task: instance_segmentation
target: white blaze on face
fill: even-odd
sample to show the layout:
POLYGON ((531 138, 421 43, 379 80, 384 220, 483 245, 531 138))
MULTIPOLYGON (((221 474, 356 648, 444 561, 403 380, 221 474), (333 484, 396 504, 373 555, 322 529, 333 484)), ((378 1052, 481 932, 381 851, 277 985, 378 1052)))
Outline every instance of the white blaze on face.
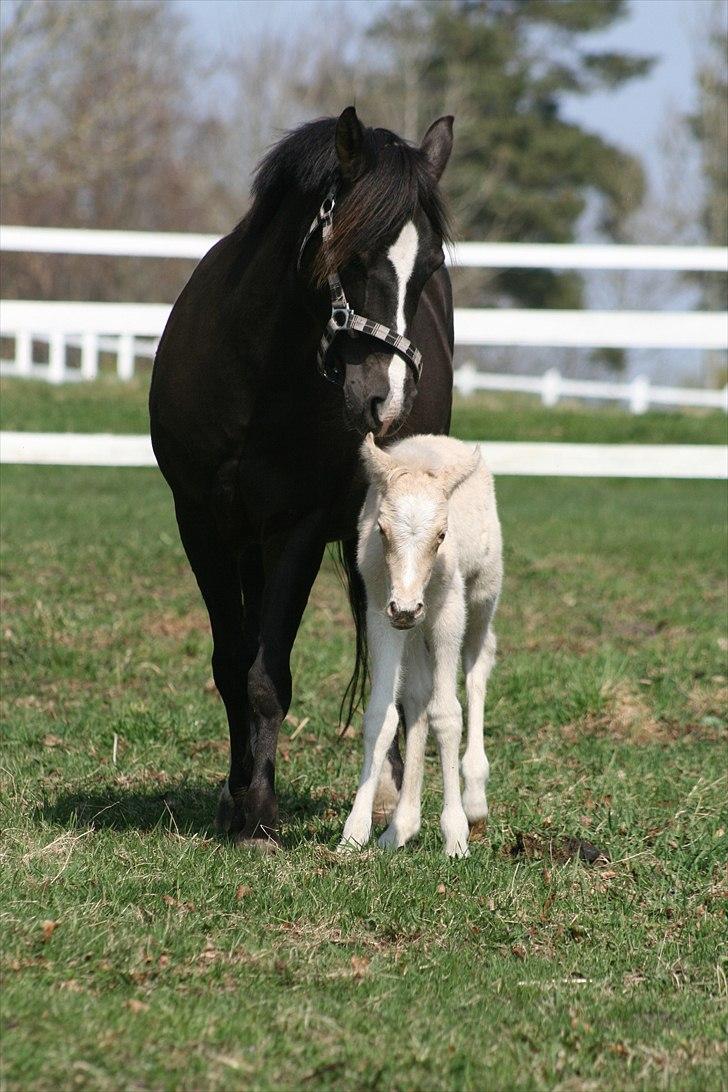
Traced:
MULTIPOLYGON (((418 248, 418 235, 413 221, 408 221, 403 227, 398 237, 389 249, 387 256, 394 269, 397 285, 397 303, 395 317, 395 331, 400 334, 405 334, 405 320, 404 309, 407 289, 415 264, 418 248)), ((407 365, 403 358, 398 355, 393 355, 388 369, 389 391, 380 413, 382 422, 393 421, 402 410, 407 365)))
POLYGON ((392 553, 390 561, 390 578, 395 598, 408 601, 419 597, 425 584, 429 579, 431 563, 434 559, 431 554, 432 535, 438 516, 438 505, 432 498, 421 494, 406 494, 398 498, 393 506, 392 531, 392 553))

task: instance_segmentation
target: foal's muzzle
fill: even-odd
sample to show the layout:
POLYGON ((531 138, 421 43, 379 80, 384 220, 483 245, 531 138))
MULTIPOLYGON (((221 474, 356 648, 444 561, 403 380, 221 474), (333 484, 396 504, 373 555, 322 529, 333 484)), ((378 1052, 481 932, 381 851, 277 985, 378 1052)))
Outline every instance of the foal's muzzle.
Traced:
POLYGON ((387 615, 393 628, 401 630, 407 630, 412 628, 418 624, 424 619, 425 613, 424 605, 421 600, 403 610, 393 598, 388 603, 387 610, 387 615))

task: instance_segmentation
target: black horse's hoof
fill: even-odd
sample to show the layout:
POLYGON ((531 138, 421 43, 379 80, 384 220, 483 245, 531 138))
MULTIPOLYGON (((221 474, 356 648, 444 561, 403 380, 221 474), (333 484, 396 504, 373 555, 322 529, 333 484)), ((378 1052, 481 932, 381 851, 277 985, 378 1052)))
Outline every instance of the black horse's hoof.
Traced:
POLYGON ((215 830, 219 838, 234 834, 243 828, 245 821, 244 809, 241 801, 236 800, 230 791, 227 779, 221 788, 215 819, 215 830))
POLYGON ((269 836, 263 836, 247 837, 240 835, 235 840, 235 846, 242 849, 249 849, 264 854, 275 854, 282 848, 277 837, 269 836))

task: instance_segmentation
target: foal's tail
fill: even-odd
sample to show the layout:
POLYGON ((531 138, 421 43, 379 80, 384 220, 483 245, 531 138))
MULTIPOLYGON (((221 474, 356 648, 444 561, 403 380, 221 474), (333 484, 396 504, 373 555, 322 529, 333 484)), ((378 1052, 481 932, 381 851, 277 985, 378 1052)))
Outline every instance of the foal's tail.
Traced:
POLYGON ((344 576, 351 610, 355 627, 355 662, 353 672, 342 698, 339 717, 342 731, 349 726, 356 710, 363 704, 368 675, 368 652, 366 628, 366 589, 357 565, 356 556, 356 537, 337 543, 337 559, 344 576))

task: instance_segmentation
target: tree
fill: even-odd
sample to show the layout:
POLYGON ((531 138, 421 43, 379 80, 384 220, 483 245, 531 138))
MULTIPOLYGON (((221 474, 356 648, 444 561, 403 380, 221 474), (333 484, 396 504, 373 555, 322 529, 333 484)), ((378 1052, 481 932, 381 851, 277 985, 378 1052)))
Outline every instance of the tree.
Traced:
MULTIPOLYGON (((456 114, 456 142, 444 182, 457 212, 458 237, 506 241, 571 242, 589 198, 598 198, 601 230, 618 240, 623 222, 642 199, 643 173, 636 159, 564 117, 564 97, 617 87, 648 72, 652 62, 648 57, 590 50, 588 35, 606 29, 626 13, 626 0, 442 0, 415 5, 394 4, 374 32, 381 47, 390 42, 389 61, 380 77, 388 80, 391 100, 410 137, 422 132, 432 118, 443 113, 456 114)), ((549 271, 512 270, 495 274, 478 292, 479 301, 514 300, 531 306, 571 307, 581 305, 581 278, 549 271)))
MULTIPOLYGON (((0 194, 5 222, 36 225, 167 230, 216 230, 234 219, 226 191, 208 165, 221 138, 217 121, 198 107, 199 82, 185 41, 184 22, 165 0, 126 0, 124 4, 106 0, 20 0, 10 8, 2 32, 3 69, 0 135, 0 194)), ((4 293, 35 298, 172 298, 182 282, 169 263, 23 255, 4 262, 4 293)))
MULTIPOLYGON (((723 247, 728 243, 728 6, 724 0, 717 0, 707 9, 708 15, 701 28, 701 40, 697 64, 697 80, 699 92, 698 110, 687 120, 699 145, 703 188, 703 197, 700 218, 705 240, 710 244, 723 247)), ((724 309, 728 282, 724 275, 709 278, 705 290, 706 304, 715 309, 724 309)))

